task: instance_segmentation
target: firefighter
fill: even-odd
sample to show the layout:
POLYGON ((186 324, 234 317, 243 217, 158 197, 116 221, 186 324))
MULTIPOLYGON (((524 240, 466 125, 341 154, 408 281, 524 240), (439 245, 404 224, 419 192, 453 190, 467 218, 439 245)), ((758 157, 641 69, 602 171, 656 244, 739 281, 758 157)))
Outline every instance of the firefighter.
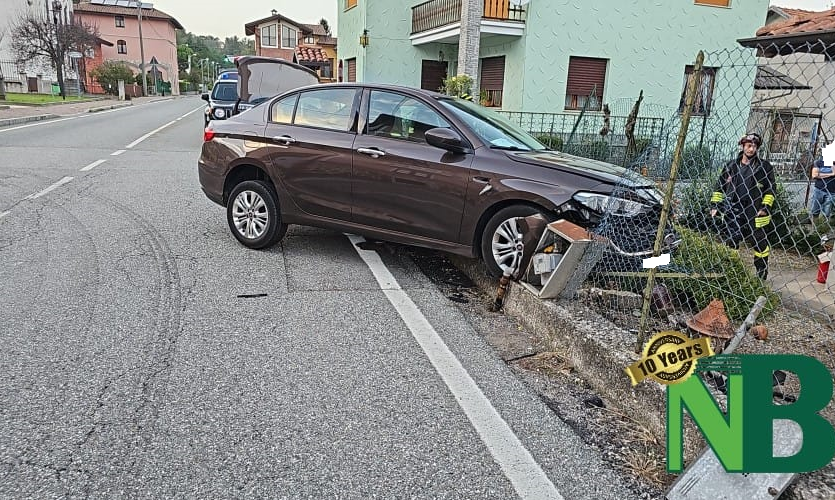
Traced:
POLYGON ((754 133, 748 133, 739 140, 741 150, 737 156, 724 165, 711 198, 710 216, 714 218, 721 217, 725 231, 725 243, 736 249, 742 241, 747 239, 753 245, 754 255, 754 266, 758 277, 764 281, 768 275, 768 262, 770 250, 768 239, 771 222, 771 213, 775 198, 775 185, 773 167, 769 162, 760 158, 758 152, 762 142, 761 135, 754 133))

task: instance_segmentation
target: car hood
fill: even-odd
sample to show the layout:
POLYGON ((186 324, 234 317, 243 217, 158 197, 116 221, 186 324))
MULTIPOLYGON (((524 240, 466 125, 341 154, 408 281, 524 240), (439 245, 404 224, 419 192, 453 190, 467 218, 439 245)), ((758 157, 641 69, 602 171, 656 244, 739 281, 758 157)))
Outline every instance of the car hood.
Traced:
POLYGON ((548 168, 586 177, 593 180, 597 180, 605 184, 633 188, 655 186, 652 181, 635 172, 613 164, 550 150, 540 150, 538 151, 508 151, 507 156, 514 161, 548 168))

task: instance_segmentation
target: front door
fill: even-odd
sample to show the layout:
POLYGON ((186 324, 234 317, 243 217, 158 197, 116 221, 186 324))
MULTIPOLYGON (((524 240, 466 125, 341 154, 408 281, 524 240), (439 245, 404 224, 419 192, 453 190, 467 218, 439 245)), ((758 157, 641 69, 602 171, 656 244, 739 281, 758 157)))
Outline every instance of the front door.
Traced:
POLYGON ((454 154, 427 144, 422 134, 432 127, 452 127, 439 113, 423 102, 396 92, 371 90, 367 123, 364 133, 358 136, 354 145, 354 170, 352 189, 354 195, 353 221, 368 226, 441 241, 457 242, 459 233, 472 155, 454 154))
POLYGON ((438 92, 443 86, 443 81, 447 76, 447 62, 428 60, 422 60, 421 79, 421 88, 427 90, 438 92))
POLYGON ((350 220, 351 206, 352 147, 355 139, 354 122, 357 88, 333 88, 321 90, 314 90, 292 95, 272 104, 269 123, 266 128, 266 139, 269 146, 269 156, 282 185, 296 208, 308 215, 346 221, 350 220))

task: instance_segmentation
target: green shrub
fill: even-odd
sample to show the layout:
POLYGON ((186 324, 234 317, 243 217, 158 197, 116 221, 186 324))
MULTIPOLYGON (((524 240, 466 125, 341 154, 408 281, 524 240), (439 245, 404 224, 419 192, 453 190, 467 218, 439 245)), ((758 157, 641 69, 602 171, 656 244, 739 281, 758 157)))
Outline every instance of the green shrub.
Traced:
POLYGON ((633 153, 628 155, 624 158, 625 162, 624 165, 628 165, 635 161, 636 159, 640 158, 652 143, 652 139, 640 137, 635 139, 635 149, 633 153))
POLYGON ((541 143, 550 149, 558 151, 562 151, 563 147, 563 141, 561 137, 557 135, 547 134, 538 134, 533 136, 541 143))
POLYGON ((711 170, 711 150, 704 146, 688 145, 683 152, 678 174, 678 177, 684 179, 692 179, 701 177, 706 172, 711 170))
POLYGON ((610 156, 609 145, 606 141, 594 141, 577 144, 564 145, 562 150, 570 154, 602 161, 608 161, 610 156))
POLYGON ((712 278, 679 278, 664 280, 670 291, 681 297, 685 296, 697 310, 701 310, 709 304, 712 299, 717 298, 724 302, 726 313, 729 318, 738 323, 746 317, 758 296, 765 296, 768 300, 759 318, 767 319, 779 303, 779 296, 757 278, 742 259, 737 251, 689 229, 680 226, 676 228, 682 238, 681 244, 673 255, 672 261, 675 266, 690 273, 721 273, 722 277, 712 278))
POLYGON ((131 83, 134 79, 133 71, 128 67, 126 63, 122 61, 110 61, 105 61, 90 72, 91 77, 97 81, 108 94, 114 95, 118 95, 118 81, 121 80, 126 83, 131 83))

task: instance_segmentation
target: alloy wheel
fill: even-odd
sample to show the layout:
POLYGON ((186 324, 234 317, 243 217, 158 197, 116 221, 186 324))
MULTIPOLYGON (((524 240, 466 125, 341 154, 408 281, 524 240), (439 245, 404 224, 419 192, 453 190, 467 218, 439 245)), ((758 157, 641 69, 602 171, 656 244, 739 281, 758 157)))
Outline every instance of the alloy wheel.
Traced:
POLYGON ((521 259, 524 246, 522 238, 523 236, 517 223, 517 218, 513 217, 503 221, 496 229, 492 237, 492 252, 493 258, 503 273, 510 271, 515 271, 521 259))
POLYGON ((267 208, 263 198, 256 192, 250 190, 246 190, 239 193, 233 202, 232 213, 233 221, 236 229, 244 238, 251 239, 256 239, 262 236, 268 227, 269 219, 267 208))

